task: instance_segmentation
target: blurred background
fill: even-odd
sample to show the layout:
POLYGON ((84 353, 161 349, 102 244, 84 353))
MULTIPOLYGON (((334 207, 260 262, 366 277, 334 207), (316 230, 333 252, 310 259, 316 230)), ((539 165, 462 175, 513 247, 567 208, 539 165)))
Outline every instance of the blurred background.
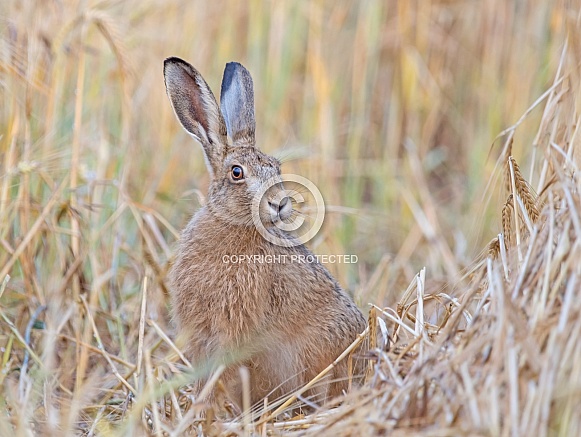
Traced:
MULTIPOLYGON (((196 66, 217 95, 225 62, 237 60, 249 69, 254 77, 258 144, 264 151, 284 159, 283 172, 301 174, 318 184, 329 209, 323 229, 310 246, 318 254, 357 254, 357 265, 328 265, 343 285, 353 291, 361 307, 370 302, 393 304, 422 265, 427 267, 427 277, 453 282, 501 229, 499 213, 503 202, 494 168, 505 138, 496 136, 515 123, 552 83, 567 36, 579 11, 573 1, 368 1, 142 1, 2 1, 0 13, 0 267, 12 260, 10 299, 26 297, 42 302, 67 288, 61 279, 74 266, 81 274, 75 288, 93 292, 93 302, 108 309, 130 302, 138 294, 145 269, 152 269, 161 283, 177 234, 200 204, 209 180, 199 145, 180 128, 165 94, 161 65, 167 56, 179 56, 196 66), (65 183, 47 212, 47 204, 60 181, 65 183), (21 254, 13 254, 27 234, 31 239, 21 254)), ((516 130, 513 152, 534 189, 540 175, 529 173, 537 144, 549 141, 536 135, 541 112, 537 107, 516 130)), ((162 312, 165 300, 162 287, 158 293, 162 312)), ((579 41, 570 39, 569 45, 578 50, 579 41)))
MULTIPOLYGON (((430 335, 435 335, 450 317, 450 301, 431 294, 437 289, 468 303, 477 287, 488 288, 481 275, 470 287, 461 281, 503 227, 501 217, 507 194, 503 180, 507 146, 513 136, 512 152, 525 180, 540 194, 546 183, 570 179, 562 156, 578 138, 581 6, 577 0, 363 0, 265 1, 213 0, 0 0, 0 387, 0 435, 145 435, 160 416, 178 434, 189 414, 182 370, 188 362, 173 342, 176 333, 170 318, 166 273, 179 232, 202 203, 209 183, 201 148, 178 124, 165 93, 162 70, 164 58, 177 55, 197 67, 217 95, 225 63, 235 60, 245 65, 254 77, 258 146, 283 160, 283 172, 303 175, 319 186, 328 207, 323 229, 308 245, 318 254, 356 255, 359 263, 327 265, 365 312, 370 302, 404 311, 419 334, 424 311, 430 335), (425 266, 427 310, 416 304, 416 318, 408 311, 421 287, 413 277, 425 266), (155 392, 166 381, 175 389, 155 392)), ((543 292, 524 294, 522 301, 498 300, 465 339, 478 338, 471 347, 455 346, 459 336, 448 330, 449 343, 435 342, 441 370, 406 378, 407 392, 367 388, 386 404, 352 409, 365 417, 371 407, 391 419, 397 397, 413 405, 409 423, 421 424, 426 412, 440 411, 438 420, 459 418, 453 411, 477 412, 471 429, 517 435, 521 416, 524 429, 547 426, 549 403, 566 406, 550 421, 566 435, 579 399, 569 382, 577 370, 575 308, 569 300, 577 276, 573 276, 564 299, 560 293, 569 264, 561 261, 572 237, 556 248, 536 251, 548 260, 543 274, 534 262, 526 272, 543 292), (556 356, 574 357, 560 362, 560 378, 552 364, 556 356), (566 338, 571 345, 555 347, 554 339, 566 338), (478 405, 472 387, 484 387, 478 405), (439 391, 433 381, 449 373, 439 391), (466 383, 472 357, 474 382, 466 383), (433 411, 434 399, 440 399, 442 409, 433 411), (443 357, 456 349, 455 361, 443 357), (513 394, 520 387, 521 405, 513 394), (564 324, 570 311, 572 328, 564 324)), ((407 368, 408 347, 392 361, 407 368)), ((417 342, 419 361, 432 368, 432 361, 422 361, 424 342, 417 342)))

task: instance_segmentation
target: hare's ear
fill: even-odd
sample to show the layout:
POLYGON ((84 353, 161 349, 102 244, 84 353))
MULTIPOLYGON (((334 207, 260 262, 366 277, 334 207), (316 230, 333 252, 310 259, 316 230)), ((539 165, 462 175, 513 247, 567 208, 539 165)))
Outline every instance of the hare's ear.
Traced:
POLYGON ((209 170, 212 178, 222 164, 227 144, 226 127, 215 98, 207 84, 198 71, 188 63, 176 57, 172 57, 164 60, 164 75, 166 90, 175 113, 185 130, 193 136, 202 144, 209 170))
POLYGON ((239 63, 231 62, 226 65, 224 72, 221 89, 220 106, 222 114, 225 120, 228 134, 232 140, 234 146, 254 146, 255 142, 255 123, 254 100, 253 82, 249 71, 239 63))

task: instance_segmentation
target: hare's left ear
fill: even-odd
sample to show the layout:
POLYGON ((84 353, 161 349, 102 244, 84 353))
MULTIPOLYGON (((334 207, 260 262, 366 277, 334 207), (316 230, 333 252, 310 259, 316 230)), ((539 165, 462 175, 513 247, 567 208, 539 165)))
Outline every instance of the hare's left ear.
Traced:
POLYGON ((232 140, 234 146, 255 146, 255 127, 254 96, 252 77, 247 69, 237 62, 226 63, 221 88, 220 106, 221 112, 225 121, 228 135, 232 140))
POLYGON ((194 67, 182 59, 172 57, 165 60, 164 65, 164 76, 167 93, 175 113, 185 130, 197 139, 202 145, 210 174, 213 178, 222 166, 227 146, 226 127, 213 94, 204 79, 194 67))

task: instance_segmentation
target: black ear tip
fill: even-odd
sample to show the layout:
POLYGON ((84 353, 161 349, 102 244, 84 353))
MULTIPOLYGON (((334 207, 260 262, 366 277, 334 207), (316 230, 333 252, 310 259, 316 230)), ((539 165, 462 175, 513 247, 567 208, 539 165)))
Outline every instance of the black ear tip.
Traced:
POLYGON ((236 77, 241 78, 247 78, 251 81, 251 77, 250 73, 243 65, 238 62, 228 62, 225 66, 222 83, 222 92, 228 90, 236 77))
POLYGON ((182 59, 181 58, 172 56, 173 57, 169 57, 164 60, 164 64, 173 63, 178 63, 187 64, 185 63, 187 62, 182 59))
POLYGON ((181 63, 185 62, 181 59, 176 57, 169 57, 164 60, 164 67, 170 65, 177 63, 181 63))
POLYGON ((240 67, 245 68, 240 63, 235 61, 231 61, 231 62, 226 63, 226 68, 235 68, 240 67))
POLYGON ((188 67, 190 66, 187 62, 182 59, 178 57, 169 57, 164 60, 164 70, 165 72, 168 67, 175 66, 179 66, 188 67))
POLYGON ((238 62, 228 62, 225 66, 224 75, 229 74, 233 74, 237 72, 244 72, 249 74, 248 70, 241 64, 238 62))

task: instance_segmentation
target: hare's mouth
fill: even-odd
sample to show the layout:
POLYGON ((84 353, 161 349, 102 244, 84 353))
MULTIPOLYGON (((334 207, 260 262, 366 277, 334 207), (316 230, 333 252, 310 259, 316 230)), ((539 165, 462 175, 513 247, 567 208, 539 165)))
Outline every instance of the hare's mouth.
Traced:
POLYGON ((273 213, 269 211, 267 214, 262 215, 261 220, 265 227, 278 227, 284 230, 284 226, 290 222, 292 213, 279 214, 273 213))

